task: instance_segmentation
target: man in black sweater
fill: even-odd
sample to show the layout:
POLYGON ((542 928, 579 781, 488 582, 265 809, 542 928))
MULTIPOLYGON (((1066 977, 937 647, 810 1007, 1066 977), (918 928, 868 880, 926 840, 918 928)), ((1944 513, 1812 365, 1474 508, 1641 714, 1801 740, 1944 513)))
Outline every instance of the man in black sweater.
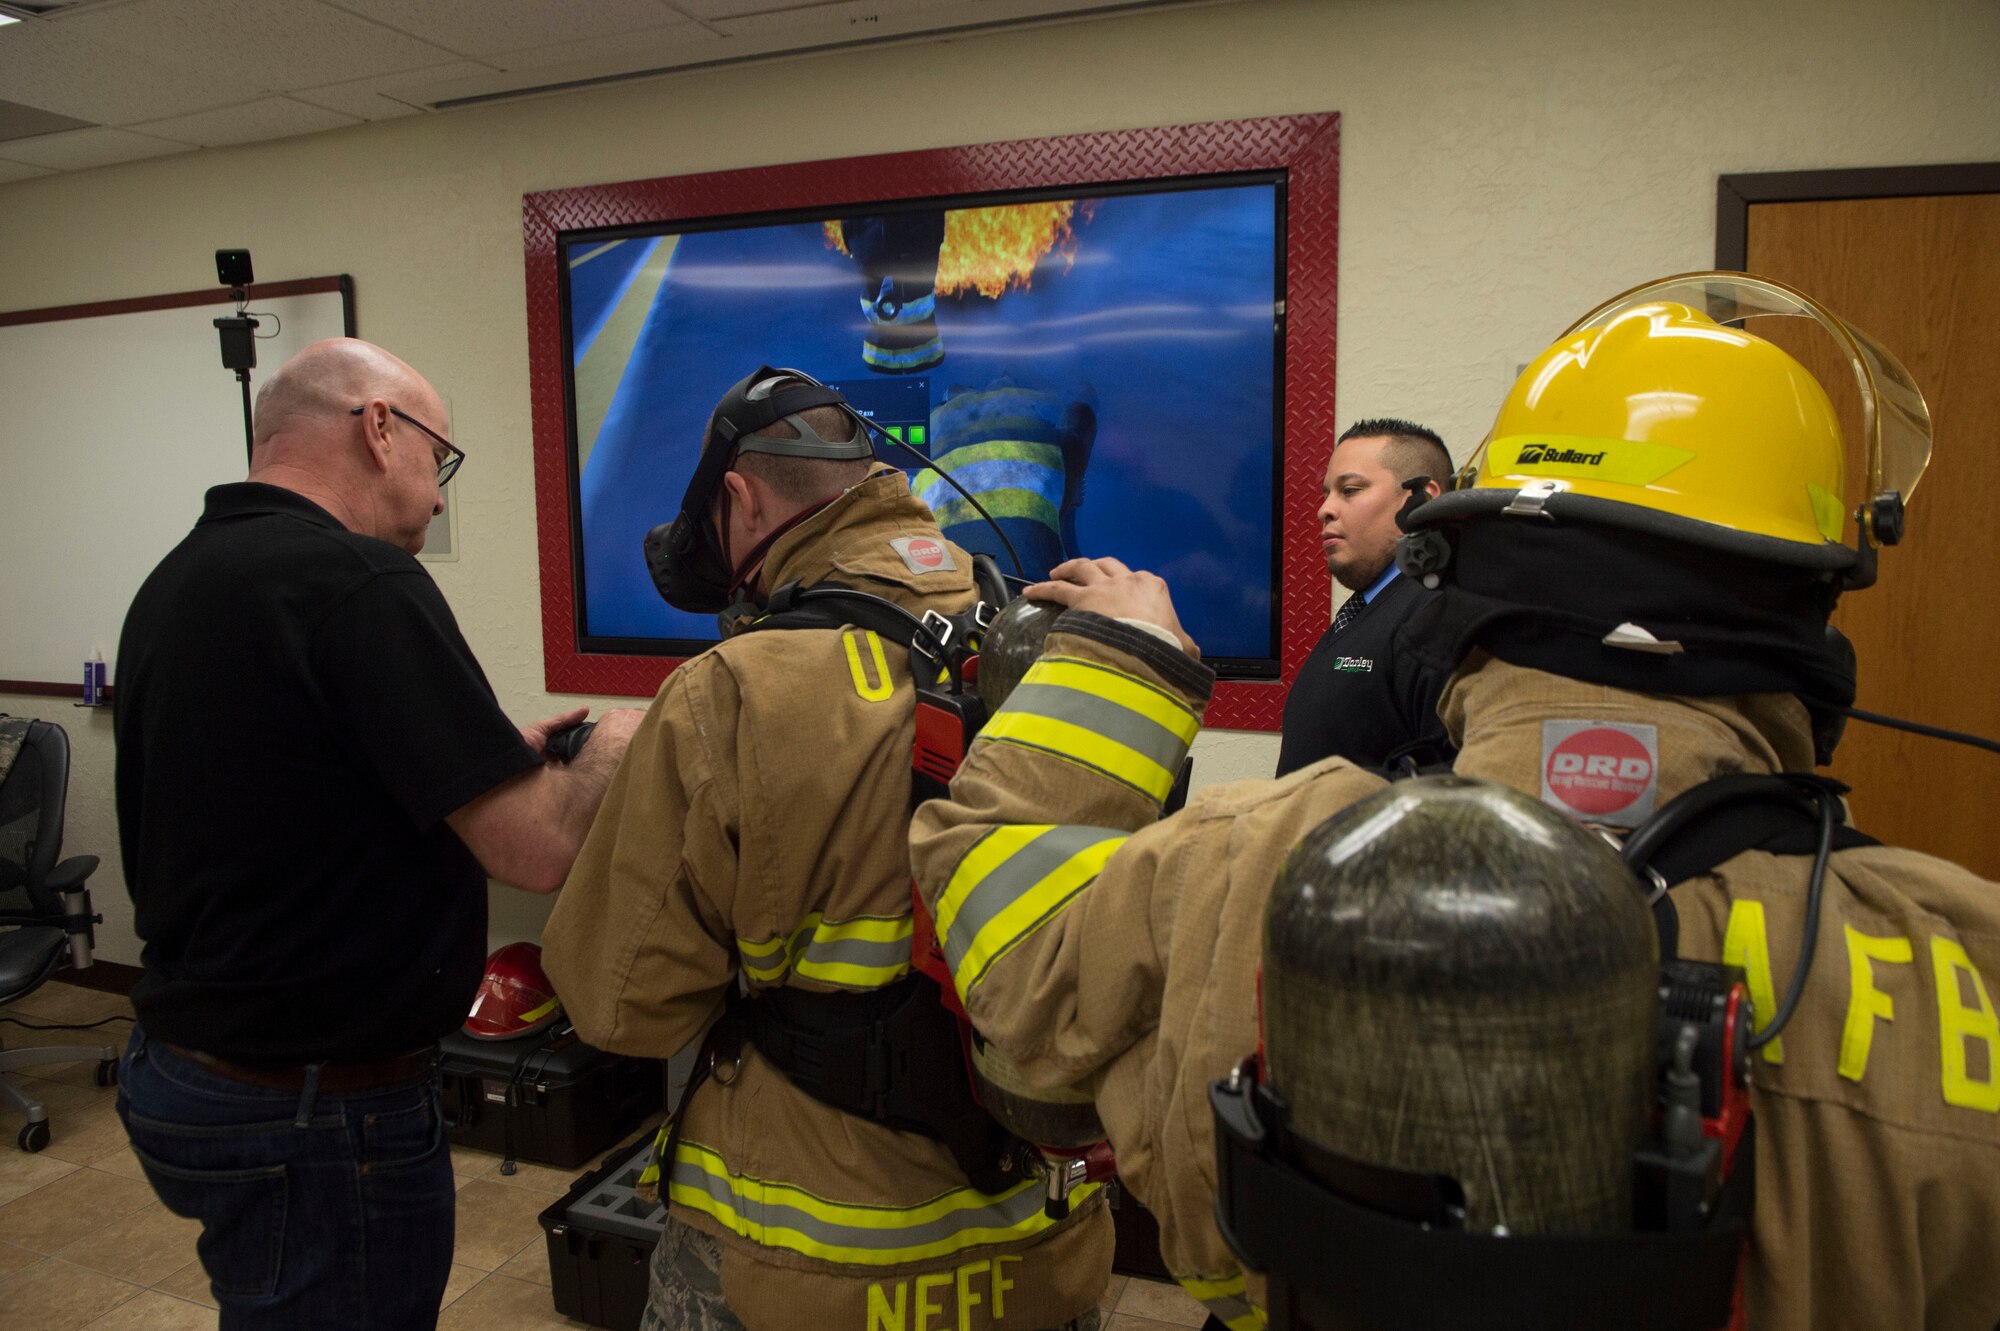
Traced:
POLYGON ((1439 436, 1425 427, 1395 418, 1358 421, 1340 436, 1328 464, 1318 516, 1328 572, 1350 593, 1294 681, 1283 714, 1279 777, 1336 754, 1364 767, 1386 767, 1408 752, 1423 763, 1448 757, 1444 728, 1435 711, 1445 677, 1392 649, 1395 633, 1434 593, 1398 573, 1393 554, 1400 532, 1395 518, 1409 495, 1404 483, 1423 476, 1426 495, 1436 496, 1451 474, 1451 462, 1439 436))

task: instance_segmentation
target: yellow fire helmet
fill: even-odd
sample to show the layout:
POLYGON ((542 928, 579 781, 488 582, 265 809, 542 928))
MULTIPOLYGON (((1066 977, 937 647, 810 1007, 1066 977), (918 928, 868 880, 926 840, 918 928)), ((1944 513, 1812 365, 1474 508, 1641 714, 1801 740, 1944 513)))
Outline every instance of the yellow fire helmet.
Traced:
MULTIPOLYGON (((1922 395, 1901 363, 1871 338, 1798 290, 1744 274, 1701 272, 1662 279, 1630 290, 1590 312, 1528 366, 1506 397, 1491 432, 1460 473, 1451 492, 1407 511, 1411 531, 1492 513, 1546 520, 1578 519, 1636 529, 1747 557, 1840 575, 1847 586, 1873 581, 1875 544, 1896 544, 1903 532, 1903 509, 1929 461, 1932 424, 1922 395), (1798 360, 1739 325, 1764 316, 1811 318, 1831 335, 1857 376, 1866 456, 1866 488, 1849 497, 1840 424, 1823 388, 1798 360), (1859 526, 1853 547, 1842 544, 1845 518, 1852 511, 1859 526)), ((1437 544, 1407 540, 1403 567, 1432 583, 1447 554, 1437 544)))

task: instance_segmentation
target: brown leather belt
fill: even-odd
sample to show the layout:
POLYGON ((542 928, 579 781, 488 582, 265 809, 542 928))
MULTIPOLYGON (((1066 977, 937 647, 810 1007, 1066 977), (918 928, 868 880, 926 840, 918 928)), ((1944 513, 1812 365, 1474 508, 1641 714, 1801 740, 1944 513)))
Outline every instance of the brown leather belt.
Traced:
MULTIPOLYGON (((428 1073, 437 1054, 435 1045, 380 1060, 350 1063, 327 1063, 322 1066, 318 1087, 324 1093, 345 1093, 414 1080, 428 1073)), ((200 1051, 162 1041, 175 1054, 221 1076, 265 1088, 288 1091, 303 1091, 307 1069, 304 1065, 261 1063, 240 1063, 200 1051)))

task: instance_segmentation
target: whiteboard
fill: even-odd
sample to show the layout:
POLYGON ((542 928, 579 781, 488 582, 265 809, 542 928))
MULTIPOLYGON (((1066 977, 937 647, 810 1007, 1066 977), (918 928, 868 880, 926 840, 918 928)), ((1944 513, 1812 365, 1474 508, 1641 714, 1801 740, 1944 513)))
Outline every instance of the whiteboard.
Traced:
MULTIPOLYGON (((247 459, 240 384, 222 364, 214 318, 234 311, 228 291, 218 290, 0 316, 0 579, 0 686, 67 683, 80 692, 82 663, 94 648, 107 661, 107 678, 115 677, 115 650, 125 612, 142 580, 196 522, 209 486, 244 479, 247 459)), ((252 286, 248 312, 277 317, 261 321, 251 388, 313 340, 352 333, 352 283, 343 277, 252 286)))

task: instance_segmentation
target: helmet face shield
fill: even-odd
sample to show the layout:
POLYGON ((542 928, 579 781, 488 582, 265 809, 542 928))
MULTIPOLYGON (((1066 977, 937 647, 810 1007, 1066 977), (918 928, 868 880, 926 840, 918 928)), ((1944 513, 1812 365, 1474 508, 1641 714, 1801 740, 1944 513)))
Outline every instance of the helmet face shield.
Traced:
POLYGON ((1686 305, 1720 324, 1763 317, 1798 317, 1815 321, 1834 339, 1855 375, 1860 394, 1862 435, 1868 471, 1865 499, 1893 491, 1907 503, 1927 467, 1932 443, 1931 421, 1925 400, 1905 367, 1879 343, 1806 294, 1781 283, 1737 273, 1705 272, 1661 279, 1626 292, 1586 315, 1564 333, 1566 337, 1604 324, 1639 303, 1670 302, 1686 305))
POLYGON ((1412 514, 1412 527, 1427 527, 1484 511, 1571 517, 1649 530, 1763 560, 1843 573, 1852 586, 1872 578, 1871 541, 1892 545, 1900 535, 1902 509, 1927 465, 1932 438, 1928 410, 1908 372, 1879 344, 1803 294, 1776 282, 1712 271, 1665 279, 1630 290, 1586 314, 1525 370, 1504 401, 1492 431, 1460 471, 1454 491, 1412 514), (1763 317, 1810 318, 1830 335, 1855 374, 1861 402, 1865 475, 1850 483, 1838 418, 1822 386, 1801 363, 1742 324, 1763 317), (1859 515, 1862 533, 1853 547, 1841 543, 1848 515, 1859 515))

